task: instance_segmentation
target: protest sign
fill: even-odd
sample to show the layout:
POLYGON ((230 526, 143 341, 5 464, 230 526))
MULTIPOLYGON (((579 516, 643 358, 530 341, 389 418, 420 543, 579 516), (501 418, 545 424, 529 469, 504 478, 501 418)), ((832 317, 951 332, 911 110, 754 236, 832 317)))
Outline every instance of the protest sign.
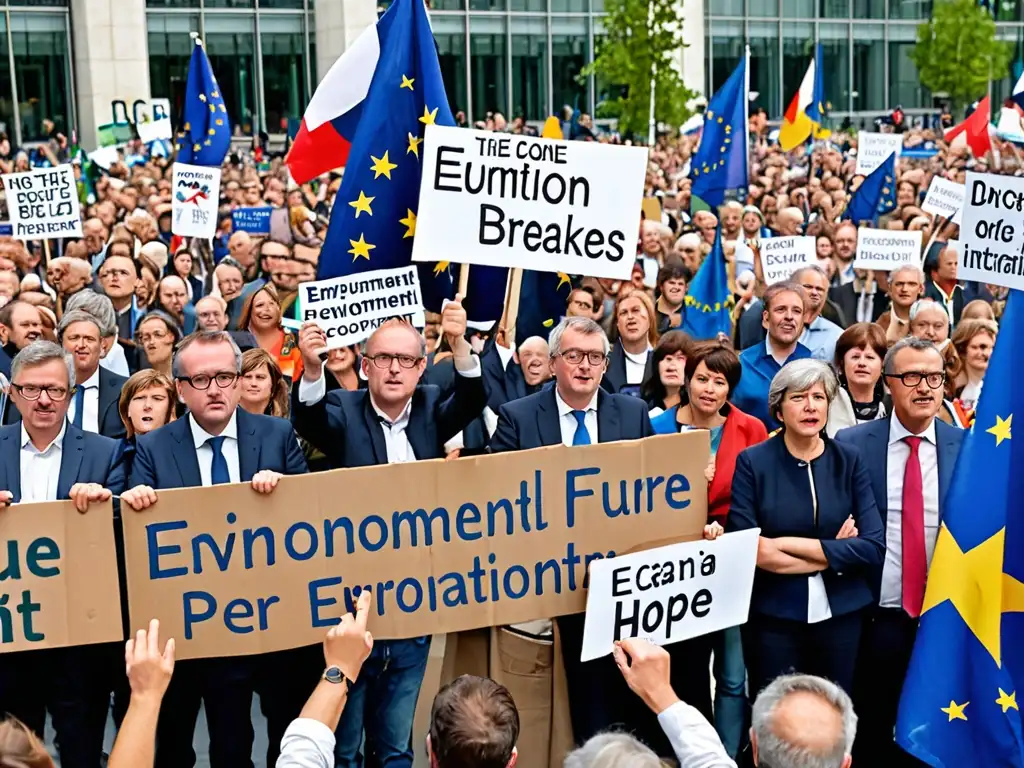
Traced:
POLYGON ((961 210, 963 206, 964 194, 965 189, 964 185, 935 175, 930 184, 924 201, 922 205, 922 210, 935 216, 940 216, 959 224, 961 223, 961 210))
POLYGON ((642 203, 648 153, 645 148, 603 145, 595 142, 563 141, 458 128, 427 125, 423 150, 423 169, 412 259, 416 261, 439 261, 522 268, 625 280, 630 276, 634 260, 638 210, 642 203))
POLYGON ((858 139, 855 174, 866 175, 886 161, 890 154, 895 152, 897 161, 902 151, 903 136, 899 134, 887 134, 862 131, 858 131, 858 139))
POLYGON ((0 537, 5 543, 6 558, 0 577, 0 653, 106 642, 122 641, 121 607, 111 502, 92 504, 87 514, 80 514, 71 501, 49 503, 15 504, 0 513, 0 537))
POLYGON ((191 165, 175 162, 173 175, 172 234, 190 237, 211 238, 215 235, 217 224, 221 172, 220 168, 191 165))
POLYGON ((888 271, 908 263, 920 264, 922 231, 893 231, 880 229, 860 228, 858 232, 857 248, 853 266, 856 268, 888 271))
POLYGON ((253 234, 265 235, 270 233, 270 219, 273 208, 269 206, 247 207, 235 208, 232 212, 232 225, 233 231, 243 231, 253 234))
POLYGON ((367 339, 380 324, 389 318, 398 317, 413 323, 422 318, 422 299, 416 266, 370 271, 319 281, 300 283, 296 299, 296 321, 281 320, 285 326, 297 330, 305 322, 312 321, 321 327, 327 336, 328 350, 352 345, 367 339))
POLYGON ((144 626, 154 615, 161 620, 161 632, 176 639, 178 659, 254 654, 318 643, 365 586, 373 595, 369 628, 377 639, 405 638, 527 621, 584 611, 586 570, 594 559, 700 537, 706 520, 708 432, 691 432, 575 448, 559 446, 499 455, 365 467, 283 478, 274 492, 266 496, 240 484, 158 492, 158 502, 144 513, 124 515, 129 601, 133 626, 144 626))
POLYGON ((72 165, 61 165, 55 168, 47 168, 0 176, 4 184, 10 221, 15 239, 27 240, 72 237, 82 237, 82 225, 76 183, 72 165))
POLYGON ((963 216, 959 239, 958 279, 973 280, 1024 290, 1024 182, 1023 178, 979 173, 968 170, 966 177, 963 216))
POLYGON ((790 237, 773 237, 761 239, 759 250, 765 285, 769 285, 782 281, 788 280, 795 270, 816 263, 816 239, 812 236, 794 236, 790 237))
POLYGON ((748 616, 760 529, 753 529, 722 536, 715 540, 680 543, 595 562, 591 564, 581 660, 588 661, 610 654, 615 641, 630 638, 644 638, 657 645, 666 645, 745 623, 748 616))

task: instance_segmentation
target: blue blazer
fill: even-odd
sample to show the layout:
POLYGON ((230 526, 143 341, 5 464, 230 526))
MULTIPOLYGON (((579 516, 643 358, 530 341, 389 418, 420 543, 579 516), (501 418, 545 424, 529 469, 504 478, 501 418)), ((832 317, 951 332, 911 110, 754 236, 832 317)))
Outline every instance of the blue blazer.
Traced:
MULTIPOLYGON (((490 443, 490 452, 516 451, 563 444, 554 386, 532 395, 506 404, 499 409, 497 426, 490 443)), ((650 421, 646 403, 640 399, 625 395, 609 394, 599 388, 597 401, 598 443, 644 438, 655 434, 650 421)))
MULTIPOLYGON (((731 506, 725 527, 730 532, 760 527, 764 538, 797 537, 820 539, 829 567, 821 572, 833 617, 866 608, 872 601, 871 579, 876 569, 880 569, 885 553, 884 534, 868 471, 858 451, 848 445, 825 438, 824 453, 811 462, 818 505, 818 518, 815 522, 807 465, 790 454, 782 437, 777 436, 739 453, 733 477, 731 506), (845 520, 852 515, 859 533, 856 538, 834 539, 845 520)), ((750 611, 759 615, 806 623, 808 606, 808 575, 779 574, 758 568, 755 572, 750 611)))
MULTIPOLYGON (((328 391, 316 404, 307 405, 300 402, 298 396, 299 385, 293 386, 291 415, 295 431, 323 453, 332 468, 370 466, 388 463, 387 449, 379 418, 371 405, 369 389, 328 391)), ((446 397, 436 385, 418 385, 414 391, 406 434, 417 460, 444 458, 444 444, 462 430, 481 414, 487 402, 482 377, 466 377, 456 373, 451 394, 446 397)))
MULTIPOLYGON (((78 482, 97 483, 118 496, 124 491, 126 479, 121 461, 118 441, 100 435, 89 433, 68 424, 65 431, 57 490, 57 500, 68 499, 71 487, 78 482)), ((20 502, 22 493, 20 471, 21 423, 0 427, 0 489, 9 490, 13 495, 13 503, 20 502)))
MULTIPOLYGON (((887 465, 890 418, 875 420, 840 430, 834 438, 838 443, 851 446, 858 450, 867 469, 876 505, 879 511, 883 532, 887 523, 888 502, 887 483, 887 465)), ((941 522, 945 509, 945 503, 959 451, 966 431, 949 425, 936 417, 935 421, 937 452, 937 464, 939 484, 939 517, 941 522)), ((874 574, 872 586, 875 592, 876 604, 880 593, 882 566, 880 563, 874 574)))
MULTIPOLYGON (((203 484, 188 416, 137 437, 130 486, 147 485, 155 489, 198 487, 203 484)), ((294 433, 288 421, 276 417, 250 414, 240 407, 236 409, 237 421, 240 480, 247 483, 260 470, 270 470, 289 475, 305 474, 308 469, 294 433)))

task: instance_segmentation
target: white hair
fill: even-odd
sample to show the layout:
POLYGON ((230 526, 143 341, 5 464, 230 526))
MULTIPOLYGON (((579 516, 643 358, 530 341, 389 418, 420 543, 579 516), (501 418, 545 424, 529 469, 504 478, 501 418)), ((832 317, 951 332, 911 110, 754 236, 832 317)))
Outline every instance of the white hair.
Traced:
POLYGON ((564 331, 570 328, 583 335, 599 335, 602 341, 603 353, 607 356, 610 350, 610 345, 607 335, 601 326, 590 318, 579 316, 564 317, 551 331, 548 340, 550 358, 558 357, 562 351, 561 344, 564 331))
POLYGON ((662 763, 656 754, 630 734, 614 732, 596 734, 581 746, 566 756, 563 768, 660 768, 662 763))

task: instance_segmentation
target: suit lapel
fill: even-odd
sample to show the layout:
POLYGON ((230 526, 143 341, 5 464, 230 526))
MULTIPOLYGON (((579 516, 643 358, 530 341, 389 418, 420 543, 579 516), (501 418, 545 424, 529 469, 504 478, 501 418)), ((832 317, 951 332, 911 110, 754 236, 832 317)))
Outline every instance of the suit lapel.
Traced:
POLYGON ((261 443, 256 434, 256 419, 239 406, 236 411, 237 445, 239 464, 239 477, 241 482, 249 482, 255 473, 259 471, 261 443))
POLYGON ((21 427, 6 428, 0 446, 0 472, 4 475, 0 479, 0 488, 11 492, 13 497, 12 502, 17 504, 21 499, 20 474, 20 441, 21 427))
POLYGON ((120 388, 117 382, 110 373, 101 367, 99 371, 98 404, 98 422, 97 426, 100 434, 107 434, 105 421, 112 404, 116 412, 116 405, 119 398, 120 388))
POLYGON ((887 483, 888 439, 890 419, 886 418, 871 422, 875 432, 874 439, 867 441, 867 450, 862 451, 862 457, 866 462, 883 527, 886 525, 888 502, 887 483))
POLYGON ((77 481, 84 454, 84 435, 80 429, 68 424, 66 429, 62 447, 60 468, 57 489, 57 500, 69 498, 70 487, 77 481))
POLYGON ((187 416, 161 428, 169 431, 171 436, 179 443, 177 450, 172 450, 172 455, 182 481, 180 487, 202 487, 202 478, 199 467, 191 429, 191 416, 187 416))
MULTIPOLYGON (((406 430, 406 437, 417 460, 436 458, 439 447, 435 429, 428 419, 427 414, 425 400, 422 390, 417 388, 413 395, 408 424, 406 430)), ((383 441, 382 428, 378 424, 376 431, 383 441)))
POLYGON ((936 417, 937 466, 939 485, 939 515, 940 523, 944 516, 946 499, 956 462, 957 452, 957 442, 951 436, 947 437, 944 433, 956 428, 950 427, 941 430, 939 421, 936 417))
POLYGON ((606 443, 620 440, 622 433, 618 409, 613 399, 604 392, 599 390, 597 403, 598 443, 606 443))
POLYGON ((388 460, 385 440, 383 434, 379 418, 373 408, 370 398, 370 394, 366 390, 364 398, 364 419, 371 442, 376 464, 387 464, 388 460))
POLYGON ((537 412, 537 425, 542 445, 547 446, 562 444, 560 417, 557 406, 554 387, 544 391, 540 398, 540 405, 537 412))

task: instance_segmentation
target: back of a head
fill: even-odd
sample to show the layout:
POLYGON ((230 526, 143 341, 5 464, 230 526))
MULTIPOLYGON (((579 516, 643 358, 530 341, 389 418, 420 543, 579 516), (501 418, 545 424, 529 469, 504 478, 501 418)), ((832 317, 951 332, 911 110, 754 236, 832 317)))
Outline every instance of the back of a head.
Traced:
POLYGON ((566 757, 562 768, 661 768, 664 764, 654 752, 630 734, 617 732, 608 732, 595 735, 566 757))
POLYGON ((0 723, 0 768, 54 768, 54 764, 45 747, 30 729, 19 721, 12 717, 0 723))
POLYGON ((442 688, 434 699, 429 730, 431 750, 438 768, 505 768, 512 759, 520 727, 519 715, 510 693, 505 687, 487 678, 463 675, 442 688))

